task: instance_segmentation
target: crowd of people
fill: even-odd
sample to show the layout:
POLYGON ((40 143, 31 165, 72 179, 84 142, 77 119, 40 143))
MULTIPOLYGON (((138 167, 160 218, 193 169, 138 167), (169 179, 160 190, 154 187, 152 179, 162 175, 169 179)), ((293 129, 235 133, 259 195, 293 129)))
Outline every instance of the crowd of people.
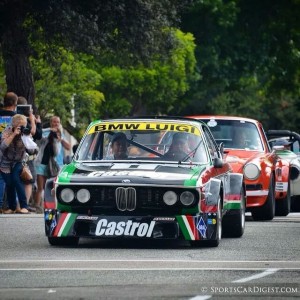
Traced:
POLYGON ((64 136, 59 116, 52 116, 50 120, 50 129, 47 131, 43 131, 42 124, 40 116, 31 109, 27 114, 16 113, 18 105, 27 105, 27 100, 23 97, 18 97, 14 92, 7 92, 4 96, 2 106, 0 110, 0 213, 6 214, 21 213, 19 214, 39 213, 43 213, 42 202, 42 198, 46 180, 52 176, 52 172, 49 171, 49 161, 53 159, 59 168, 63 167, 64 150, 70 150, 71 146, 64 136), (25 165, 27 165, 31 174, 31 179, 26 181, 22 180, 20 175, 25 165))

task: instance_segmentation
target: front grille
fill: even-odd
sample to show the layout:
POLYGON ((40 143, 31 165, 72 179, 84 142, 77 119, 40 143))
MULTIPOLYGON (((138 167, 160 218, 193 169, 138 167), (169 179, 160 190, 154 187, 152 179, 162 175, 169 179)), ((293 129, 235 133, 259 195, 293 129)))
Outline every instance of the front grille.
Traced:
MULTIPOLYGON (((161 214, 170 215, 178 213, 181 213, 182 209, 187 207, 182 205, 179 200, 174 206, 167 206, 163 201, 163 195, 168 190, 172 190, 177 193, 178 197, 184 191, 189 190, 194 193, 196 201, 191 207, 198 205, 199 193, 194 189, 176 188, 152 187, 126 187, 104 186, 92 186, 84 187, 90 191, 91 196, 91 200, 84 204, 78 202, 76 199, 71 202, 72 208, 79 212, 85 212, 90 209, 94 214, 98 213, 113 214, 124 212, 126 214, 129 210, 133 214, 144 214, 157 215, 161 214)), ((84 188, 81 186, 69 186, 65 185, 58 187, 57 192, 58 201, 64 204, 59 197, 60 191, 64 188, 72 188, 76 196, 76 193, 79 189, 84 188)))
POLYGON ((134 188, 130 187, 126 188, 122 187, 118 187, 116 190, 115 194, 116 196, 116 204, 117 208, 121 211, 125 211, 126 210, 131 211, 135 210, 136 206, 136 191, 134 188))
POLYGON ((247 184, 246 186, 246 190, 249 191, 258 190, 262 190, 262 185, 260 184, 247 184))

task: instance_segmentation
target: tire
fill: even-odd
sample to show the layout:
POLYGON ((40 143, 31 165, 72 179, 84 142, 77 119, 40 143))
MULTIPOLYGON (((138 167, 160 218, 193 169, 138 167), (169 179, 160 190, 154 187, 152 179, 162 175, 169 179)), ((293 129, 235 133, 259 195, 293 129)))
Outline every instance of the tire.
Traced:
POLYGON ((258 221, 272 220, 274 218, 275 214, 275 188, 274 177, 272 174, 270 178, 269 191, 266 202, 263 206, 255 208, 251 210, 253 220, 258 221))
POLYGON ((286 216, 290 213, 291 209, 291 196, 290 187, 290 183, 288 182, 287 196, 284 199, 276 200, 275 207, 275 215, 278 216, 286 216))
POLYGON ((219 197, 218 203, 217 222, 217 226, 216 239, 214 240, 204 240, 190 241, 191 246, 196 247, 216 247, 219 245, 222 235, 222 211, 221 198, 219 197))
POLYGON ((237 238, 241 237, 244 233, 245 227, 245 218, 246 204, 246 200, 244 188, 242 188, 241 193, 242 198, 241 205, 241 209, 236 211, 231 211, 230 214, 224 216, 223 221, 223 236, 226 237, 237 238))
POLYGON ((300 212, 300 196, 294 196, 292 197, 291 206, 291 211, 294 212, 300 212))
POLYGON ((50 245, 55 246, 77 246, 79 242, 79 238, 77 237, 48 237, 48 241, 50 245))

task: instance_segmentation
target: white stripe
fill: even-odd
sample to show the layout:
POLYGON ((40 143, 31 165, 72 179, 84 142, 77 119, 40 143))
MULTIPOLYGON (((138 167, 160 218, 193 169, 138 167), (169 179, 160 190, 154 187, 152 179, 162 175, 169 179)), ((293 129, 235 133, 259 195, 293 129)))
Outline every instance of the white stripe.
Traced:
POLYGON ((71 212, 70 214, 69 212, 63 223, 59 231, 57 236, 60 237, 68 221, 71 216, 71 212))
POLYGON ((267 196, 269 192, 269 190, 258 190, 256 191, 246 191, 246 195, 249 196, 267 196))
POLYGON ((233 283, 242 283, 246 282, 260 278, 268 276, 275 273, 281 269, 268 269, 263 272, 259 274, 258 274, 248 277, 233 281, 233 283))
POLYGON ((191 300, 204 300, 212 298, 212 296, 210 295, 204 295, 202 296, 196 296, 192 298, 188 299, 191 300))
POLYGON ((191 230, 190 225, 186 217, 187 216, 182 216, 184 222, 187 229, 190 235, 191 239, 191 240, 195 240, 195 237, 192 231, 191 230))

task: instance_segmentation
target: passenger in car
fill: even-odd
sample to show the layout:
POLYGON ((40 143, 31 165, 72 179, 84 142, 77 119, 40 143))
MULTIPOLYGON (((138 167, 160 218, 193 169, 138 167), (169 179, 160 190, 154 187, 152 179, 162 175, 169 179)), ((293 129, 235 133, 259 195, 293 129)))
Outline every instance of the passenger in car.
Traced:
POLYGON ((234 132, 233 139, 233 147, 236 148, 243 149, 247 148, 246 135, 245 131, 244 131, 240 129, 234 132))
POLYGON ((168 151, 165 155, 162 156, 163 159, 170 160, 180 160, 184 159, 189 151, 188 144, 188 136, 184 133, 175 133, 173 136, 172 142, 168 151))

